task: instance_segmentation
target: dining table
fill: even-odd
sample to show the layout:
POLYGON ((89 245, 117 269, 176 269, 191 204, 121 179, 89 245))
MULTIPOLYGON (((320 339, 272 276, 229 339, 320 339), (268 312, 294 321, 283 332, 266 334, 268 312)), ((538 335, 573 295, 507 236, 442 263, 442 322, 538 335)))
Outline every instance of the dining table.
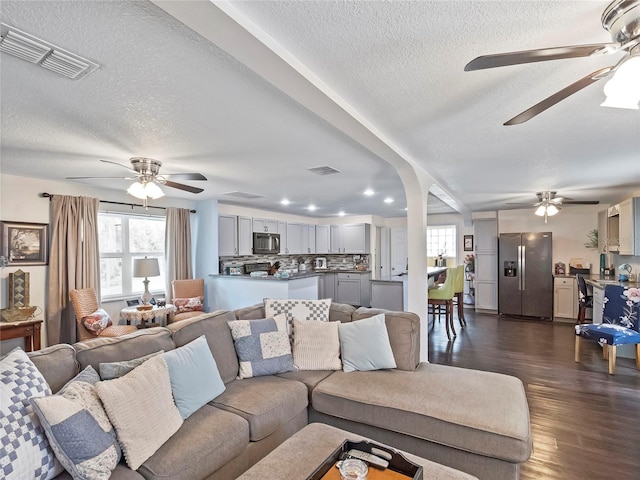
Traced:
POLYGON ((433 278, 437 278, 439 274, 447 270, 447 267, 432 267, 428 266, 427 269, 427 278, 429 279, 433 278))

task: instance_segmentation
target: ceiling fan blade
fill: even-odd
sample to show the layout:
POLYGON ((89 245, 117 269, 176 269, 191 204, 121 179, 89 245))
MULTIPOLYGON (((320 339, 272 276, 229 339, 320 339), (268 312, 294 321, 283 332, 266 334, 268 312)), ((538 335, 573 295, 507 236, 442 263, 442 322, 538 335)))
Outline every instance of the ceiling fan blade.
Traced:
POLYGON ((82 179, 112 179, 131 180, 135 180, 138 178, 136 177, 127 177, 117 176, 119 177, 111 176, 102 176, 98 177, 90 176, 73 176, 71 177, 66 177, 64 178, 73 180, 82 179))
POLYGON ((162 174, 163 177, 177 180, 188 181, 206 181, 207 179, 205 176, 199 173, 179 173, 177 174, 162 174))
POLYGON ((165 180, 165 181, 161 183, 167 186, 185 191, 196 194, 204 191, 204 189, 183 184, 174 182, 167 180, 165 180))
POLYGON ((474 59, 465 66, 464 71, 473 71, 498 67, 569 58, 587 57, 596 54, 606 54, 613 53, 619 49, 620 45, 617 43, 603 43, 601 44, 595 44, 555 47, 497 54, 493 54, 480 56, 474 59))
POLYGON ((527 121, 563 100, 573 94, 599 80, 612 71, 615 67, 609 66, 598 70, 586 76, 552 95, 504 123, 505 126, 520 124, 527 121))
POLYGON ((568 201, 566 200, 561 203, 564 205, 572 205, 570 204, 579 205, 595 205, 599 204, 599 201, 595 200, 591 201, 568 201))
POLYGON ((112 161, 101 159, 99 160, 104 163, 108 163, 116 165, 126 169, 131 172, 137 175, 138 175, 138 172, 128 166, 112 161))

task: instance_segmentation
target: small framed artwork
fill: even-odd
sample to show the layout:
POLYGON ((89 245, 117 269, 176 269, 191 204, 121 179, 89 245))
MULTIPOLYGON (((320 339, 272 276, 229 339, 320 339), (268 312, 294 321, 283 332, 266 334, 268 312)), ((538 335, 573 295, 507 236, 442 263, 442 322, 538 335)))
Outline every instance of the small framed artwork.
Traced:
POLYGON ((473 251, 474 247, 473 240, 473 235, 464 235, 464 251, 473 251))
POLYGON ((7 260, 7 264, 16 266, 27 265, 47 265, 48 261, 48 244, 49 240, 48 231, 49 224, 29 223, 1 221, 0 221, 2 232, 2 240, 0 252, 7 260))

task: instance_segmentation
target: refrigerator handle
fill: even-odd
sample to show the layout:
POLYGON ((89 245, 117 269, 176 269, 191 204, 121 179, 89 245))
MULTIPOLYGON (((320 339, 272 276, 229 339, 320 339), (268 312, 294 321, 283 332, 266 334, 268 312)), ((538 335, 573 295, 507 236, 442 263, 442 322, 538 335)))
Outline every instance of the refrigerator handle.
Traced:
POLYGON ((517 249, 517 270, 518 286, 518 290, 522 290, 522 246, 518 244, 517 249))
POLYGON ((521 290, 525 291, 526 287, 525 279, 526 269, 526 246, 523 245, 521 248, 521 286, 522 286, 521 290))

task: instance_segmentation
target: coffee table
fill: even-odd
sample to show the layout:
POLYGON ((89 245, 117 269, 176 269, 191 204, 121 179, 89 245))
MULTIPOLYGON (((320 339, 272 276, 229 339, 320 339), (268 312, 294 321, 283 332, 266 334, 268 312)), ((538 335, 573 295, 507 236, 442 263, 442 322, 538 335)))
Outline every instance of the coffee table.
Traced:
MULTIPOLYGON (((367 438, 328 425, 317 423, 312 423, 303 428, 279 446, 242 475, 236 480, 305 480, 345 440, 368 440, 367 438)), ((423 466, 423 480, 473 480, 478 478, 465 473, 407 453, 402 452, 407 459, 423 466)))

